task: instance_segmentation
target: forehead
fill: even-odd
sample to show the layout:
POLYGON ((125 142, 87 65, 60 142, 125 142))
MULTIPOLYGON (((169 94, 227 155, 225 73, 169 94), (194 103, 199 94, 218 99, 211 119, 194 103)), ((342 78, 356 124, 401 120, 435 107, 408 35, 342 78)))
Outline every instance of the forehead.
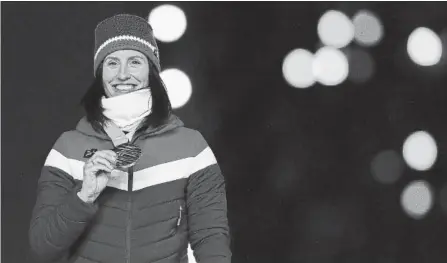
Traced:
POLYGON ((141 52, 134 50, 118 50, 111 53, 106 56, 106 59, 109 58, 127 59, 133 57, 140 57, 146 60, 147 60, 145 55, 141 52))

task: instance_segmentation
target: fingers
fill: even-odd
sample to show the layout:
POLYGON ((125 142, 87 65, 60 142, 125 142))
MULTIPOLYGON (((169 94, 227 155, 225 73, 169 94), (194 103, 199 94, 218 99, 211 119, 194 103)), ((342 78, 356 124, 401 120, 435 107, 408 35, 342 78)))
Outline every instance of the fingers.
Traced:
POLYGON ((115 169, 114 168, 114 166, 110 161, 103 158, 98 157, 98 158, 92 160, 93 164, 96 165, 102 165, 107 167, 111 170, 115 169))
POLYGON ((99 171, 103 171, 107 173, 111 173, 113 169, 106 165, 98 163, 99 164, 93 164, 95 165, 91 166, 90 170, 91 172, 96 173, 99 171))
POLYGON ((84 169, 85 173, 88 173, 94 175, 98 175, 98 172, 102 171, 105 172, 106 176, 112 179, 121 176, 123 172, 117 169, 116 166, 117 159, 117 155, 114 151, 108 150, 102 150, 104 151, 99 151, 94 154, 85 164, 84 169))
POLYGON ((99 151, 94 154, 91 158, 93 160, 100 159, 102 158, 108 160, 111 164, 115 165, 116 161, 117 155, 116 153, 110 150, 102 150, 104 151, 99 151))
POLYGON ((112 170, 115 167, 116 163, 116 154, 115 152, 106 150, 107 151, 100 151, 95 153, 86 163, 86 168, 93 167, 99 164, 105 166, 109 168, 108 170, 112 170))

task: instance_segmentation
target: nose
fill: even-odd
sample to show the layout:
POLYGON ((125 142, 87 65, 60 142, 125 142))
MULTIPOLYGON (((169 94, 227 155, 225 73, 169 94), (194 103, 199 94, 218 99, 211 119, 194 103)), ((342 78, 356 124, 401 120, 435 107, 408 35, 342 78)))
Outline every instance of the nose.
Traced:
POLYGON ((127 65, 122 65, 120 68, 118 75, 118 79, 121 80, 126 80, 130 78, 130 76, 129 72, 127 68, 127 65))

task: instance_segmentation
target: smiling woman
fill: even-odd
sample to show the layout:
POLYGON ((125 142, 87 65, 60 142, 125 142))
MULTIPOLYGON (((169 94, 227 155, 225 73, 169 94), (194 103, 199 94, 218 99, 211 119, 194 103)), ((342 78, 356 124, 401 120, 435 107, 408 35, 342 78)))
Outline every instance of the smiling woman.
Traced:
POLYGON ((95 31, 94 80, 81 101, 87 116, 82 118, 75 129, 63 133, 55 143, 46 160, 38 184, 37 199, 33 212, 29 232, 30 244, 35 256, 46 262, 106 262, 115 263, 130 262, 134 263, 159 262, 188 262, 187 251, 189 242, 198 262, 211 263, 226 263, 231 261, 225 182, 214 154, 200 132, 185 127, 182 121, 171 112, 171 106, 165 85, 160 76, 160 64, 157 44, 153 36, 152 29, 145 19, 137 16, 120 14, 100 22, 95 31))
POLYGON ((110 97, 118 96, 130 92, 146 88, 148 88, 149 82, 149 63, 147 57, 139 51, 131 50, 119 50, 110 54, 105 58, 103 68, 103 83, 106 95, 110 97))

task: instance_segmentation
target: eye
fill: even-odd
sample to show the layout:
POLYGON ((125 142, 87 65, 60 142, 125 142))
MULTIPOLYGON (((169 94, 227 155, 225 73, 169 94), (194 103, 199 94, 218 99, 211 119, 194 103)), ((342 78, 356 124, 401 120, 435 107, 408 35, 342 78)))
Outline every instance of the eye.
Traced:
POLYGON ((131 64, 134 65, 140 65, 141 63, 141 62, 137 60, 135 60, 131 61, 131 64))
POLYGON ((116 62, 112 60, 108 61, 107 64, 109 66, 113 66, 117 65, 117 62, 116 62))

